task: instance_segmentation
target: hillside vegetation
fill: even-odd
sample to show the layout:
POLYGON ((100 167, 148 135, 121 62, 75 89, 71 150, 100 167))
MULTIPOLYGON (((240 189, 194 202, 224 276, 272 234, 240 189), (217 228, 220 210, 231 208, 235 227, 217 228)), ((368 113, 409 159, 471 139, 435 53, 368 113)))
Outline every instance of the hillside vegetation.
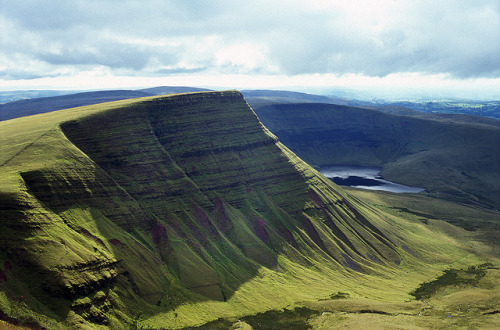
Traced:
POLYGON ((316 166, 327 165, 369 165, 383 167, 382 174, 386 179, 411 186, 426 188, 429 195, 450 200, 500 209, 500 129, 498 125, 491 125, 492 119, 482 120, 471 117, 464 118, 459 115, 436 116, 438 115, 416 116, 390 114, 375 110, 328 104, 303 104, 272 104, 256 105, 254 109, 263 123, 288 147, 308 163, 316 166))
POLYGON ((120 100, 159 95, 191 92, 206 91, 200 88, 176 86, 168 87, 157 87, 138 90, 110 90, 86 92, 74 93, 76 92, 52 91, 38 91, 0 92, 0 121, 21 117, 81 106, 120 100), (7 102, 10 93, 12 98, 17 97, 22 99, 7 102), (2 99, 3 93, 7 99, 2 99))
MULTIPOLYGON (((220 319, 221 325, 252 314, 261 323, 261 312, 308 305, 314 312, 324 309, 356 310, 359 299, 377 309, 407 310, 416 317, 423 304, 412 297, 410 292, 448 267, 462 268, 497 260, 489 254, 490 247, 476 239, 474 235, 436 219, 426 223, 412 217, 397 215, 347 194, 297 157, 260 123, 239 92, 227 91, 141 98, 65 110, 0 122, 0 319, 10 324, 47 327, 112 327, 179 328, 199 325, 220 319), (347 300, 348 307, 337 306, 338 299, 347 300)), ((300 308, 292 316, 310 315, 300 308)), ((318 322, 335 322, 321 318, 318 322)))

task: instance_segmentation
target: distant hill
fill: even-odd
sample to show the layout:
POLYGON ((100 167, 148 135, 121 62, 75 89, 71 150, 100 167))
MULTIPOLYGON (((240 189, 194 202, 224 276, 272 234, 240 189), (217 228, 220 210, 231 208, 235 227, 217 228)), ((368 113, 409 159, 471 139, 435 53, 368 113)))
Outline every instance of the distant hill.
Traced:
POLYGON ((271 105, 252 105, 262 122, 286 145, 300 157, 311 165, 371 165, 383 167, 382 175, 387 179, 412 186, 423 187, 433 196, 464 202, 500 208, 500 129, 495 120, 469 116, 457 115, 414 114, 396 115, 369 109, 327 104, 282 103, 271 105))
POLYGON ((454 114, 473 115, 500 119, 500 101, 478 101, 456 100, 445 100, 441 101, 437 100, 438 101, 412 101, 390 102, 387 105, 396 106, 401 106, 428 113, 445 113, 454 114))
POLYGON ((428 112, 424 112, 411 109, 406 107, 393 105, 388 105, 366 106, 359 106, 363 108, 376 110, 390 114, 414 117, 429 120, 435 120, 445 122, 464 123, 468 123, 485 124, 500 127, 500 120, 495 118, 485 117, 478 115, 469 114, 461 113, 450 113, 428 112))
POLYGON ((76 91, 52 90, 16 90, 12 91, 0 91, 0 104, 21 100, 36 98, 57 96, 61 95, 70 94, 74 94, 78 92, 76 91))
POLYGON ((346 105, 348 101, 344 99, 335 97, 329 97, 305 93, 297 92, 274 90, 243 90, 242 93, 249 104, 260 105, 275 103, 316 103, 339 104, 346 105))
POLYGON ((154 95, 145 92, 126 90, 115 90, 111 91, 107 91, 85 92, 59 96, 48 97, 29 99, 0 104, 0 121, 26 116, 53 111, 81 106, 118 100, 135 98, 154 95))
POLYGON ((211 91, 210 89, 198 88, 193 87, 175 86, 159 86, 161 87, 157 87, 142 89, 138 90, 138 91, 147 93, 153 95, 163 95, 181 93, 199 92, 206 91, 211 91))
MULTIPOLYGON (((143 97, 148 96, 191 92, 208 91, 204 89, 190 87, 172 86, 169 87, 165 86, 138 90, 120 90, 100 91, 73 93, 66 95, 62 95, 46 97, 38 97, 20 100, 3 104, 0 104, 0 121, 5 120, 42 113, 70 108, 88 105, 119 100, 143 97)), ((26 95, 36 96, 36 93, 29 93, 26 95)), ((59 91, 53 91, 54 94, 63 93, 59 91)), ((46 90, 44 94, 49 93, 46 90)))

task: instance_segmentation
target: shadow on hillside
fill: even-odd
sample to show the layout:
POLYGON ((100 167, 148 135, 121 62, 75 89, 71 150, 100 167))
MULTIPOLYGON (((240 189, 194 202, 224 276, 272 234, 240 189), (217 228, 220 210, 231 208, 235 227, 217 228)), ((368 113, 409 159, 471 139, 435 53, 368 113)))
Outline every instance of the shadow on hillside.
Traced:
POLYGON ((237 92, 215 93, 160 99, 106 112, 62 124, 61 128, 68 139, 86 155, 83 175, 81 163, 64 172, 60 179, 29 185, 37 197, 62 216, 68 208, 93 208, 93 215, 81 221, 94 221, 101 237, 121 262, 121 273, 127 275, 134 292, 161 306, 175 306, 167 302, 174 289, 189 300, 189 291, 214 300, 227 300, 241 284, 255 277, 262 266, 279 271, 278 256, 282 254, 294 262, 308 266, 310 258, 331 261, 332 268, 338 268, 339 264, 358 272, 368 271, 366 265, 399 263, 399 258, 390 239, 357 210, 357 206, 335 191, 334 186, 319 182, 313 187, 307 181, 314 175, 305 164, 288 154, 277 144, 274 137, 266 133, 255 115, 237 92))

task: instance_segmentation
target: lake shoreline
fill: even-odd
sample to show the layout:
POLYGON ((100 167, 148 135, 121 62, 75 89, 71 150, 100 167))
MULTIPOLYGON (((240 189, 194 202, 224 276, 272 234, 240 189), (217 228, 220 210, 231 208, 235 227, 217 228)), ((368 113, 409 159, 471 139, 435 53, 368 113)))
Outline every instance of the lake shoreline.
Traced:
POLYGON ((371 190, 379 190, 397 193, 417 193, 425 190, 423 188, 407 186, 386 180, 380 175, 382 168, 374 166, 346 165, 324 165, 319 167, 319 172, 327 178, 339 185, 371 190))

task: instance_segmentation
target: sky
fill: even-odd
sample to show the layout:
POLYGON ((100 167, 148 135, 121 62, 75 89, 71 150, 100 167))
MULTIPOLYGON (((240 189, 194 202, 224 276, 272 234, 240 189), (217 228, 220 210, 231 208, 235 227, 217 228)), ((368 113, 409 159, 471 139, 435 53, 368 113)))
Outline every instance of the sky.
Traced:
POLYGON ((238 88, 320 89, 337 88, 372 90, 388 94, 418 93, 459 95, 470 98, 487 98, 500 99, 500 0, 303 0, 230 0, 129 1, 125 0, 0 0, 0 90, 47 89, 93 90, 102 89, 152 87, 161 85, 238 88))

